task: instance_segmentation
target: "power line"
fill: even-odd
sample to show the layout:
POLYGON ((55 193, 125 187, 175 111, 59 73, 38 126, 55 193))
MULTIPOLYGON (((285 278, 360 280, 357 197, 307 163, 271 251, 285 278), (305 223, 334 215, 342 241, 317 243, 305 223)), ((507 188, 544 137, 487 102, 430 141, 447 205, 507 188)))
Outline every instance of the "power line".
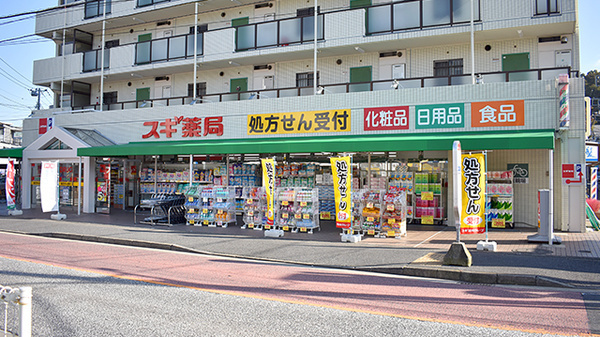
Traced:
POLYGON ((14 68, 3 59, 0 56, 0 61, 2 61, 4 63, 11 69, 16 73, 26 80, 29 83, 33 84, 30 79, 29 79, 22 75, 19 71, 14 68))
POLYGON ((12 82, 27 90, 29 90, 30 89, 28 85, 25 85, 19 82, 11 76, 9 76, 4 73, 6 71, 0 68, 0 75, 4 76, 6 78, 12 82))

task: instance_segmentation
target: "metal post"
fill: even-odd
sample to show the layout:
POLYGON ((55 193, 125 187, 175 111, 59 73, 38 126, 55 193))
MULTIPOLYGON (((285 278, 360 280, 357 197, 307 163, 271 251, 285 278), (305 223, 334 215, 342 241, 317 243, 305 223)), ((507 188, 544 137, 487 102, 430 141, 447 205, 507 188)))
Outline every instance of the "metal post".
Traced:
POLYGON ((553 201, 553 184, 554 174, 553 170, 554 160, 554 150, 549 148, 549 170, 548 168, 549 176, 549 221, 548 244, 552 246, 553 238, 553 210, 554 206, 553 201))
POLYGON ((370 190, 371 186, 371 152, 368 152, 368 167, 367 174, 368 172, 367 181, 368 187, 370 190))
POLYGON ((59 106, 62 111, 63 106, 64 84, 65 61, 66 56, 65 55, 66 32, 66 3, 65 1, 64 12, 64 22, 63 26, 62 43, 62 47, 61 45, 62 51, 61 78, 61 90, 59 102, 59 106))
POLYGON ((471 9, 470 22, 470 26, 471 58, 471 72, 472 84, 476 84, 475 73, 475 68, 474 37, 474 4, 473 0, 471 0, 471 9))
POLYGON ((19 287, 20 293, 20 298, 18 303, 20 312, 19 317, 20 315, 19 323, 20 327, 19 336, 24 337, 31 337, 32 331, 32 287, 19 287))
POLYGON ((193 97, 192 101, 194 102, 197 99, 196 92, 197 78, 196 80, 197 74, 197 46, 198 14, 198 4, 199 3, 195 2, 195 15, 194 36, 194 59, 193 80, 193 97))
POLYGON ((157 164, 158 156, 154 156, 155 161, 154 164, 154 193, 158 192, 157 191, 157 164))
POLYGON ((189 161, 189 186, 191 189, 192 185, 194 176, 193 173, 193 154, 190 154, 189 161))
POLYGON ((79 156, 78 177, 78 190, 77 188, 78 194, 78 215, 82 214, 81 213, 81 182, 82 164, 82 160, 81 156, 79 156))
POLYGON ((318 0, 315 0, 314 7, 314 52, 313 59, 314 57, 313 63, 314 61, 313 70, 313 94, 316 95, 317 89, 317 33, 318 27, 317 23, 318 17, 317 13, 318 9, 318 0))
POLYGON ((104 53, 105 49, 105 33, 106 19, 105 21, 106 15, 106 2, 109 0, 103 0, 103 12, 102 27, 101 50, 101 60, 100 83, 100 111, 103 111, 104 98, 103 98, 104 76, 104 65, 105 57, 104 53))

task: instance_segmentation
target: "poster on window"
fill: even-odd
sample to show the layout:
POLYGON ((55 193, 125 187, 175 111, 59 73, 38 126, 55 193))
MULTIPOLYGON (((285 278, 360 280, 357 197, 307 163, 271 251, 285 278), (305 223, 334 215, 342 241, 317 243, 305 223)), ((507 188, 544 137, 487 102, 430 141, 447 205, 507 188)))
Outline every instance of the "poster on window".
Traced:
POLYGON ((49 161, 47 162, 42 162, 42 166, 40 182, 41 201, 42 207, 42 212, 47 212, 58 211, 58 186, 58 161, 49 161))
POLYGON ((334 157, 330 158, 333 180, 336 215, 336 227, 346 229, 351 227, 351 222, 352 218, 351 213, 351 183, 352 179, 351 170, 351 159, 348 155, 344 157, 334 157))
POLYGON ((16 195, 15 194, 15 173, 14 160, 9 160, 7 166, 6 176, 5 183, 5 188, 7 204, 7 210, 14 210, 15 208, 16 195))
POLYGON ((265 159, 261 159, 263 172, 263 185, 265 189, 266 193, 267 205, 267 226, 273 226, 274 222, 274 198, 275 176, 275 162, 273 158, 269 158, 265 159))
POLYGON ((481 153, 477 154, 462 154, 462 183, 461 187, 462 191, 462 221, 460 231, 461 234, 476 234, 485 233, 486 228, 485 217, 485 155, 481 153))

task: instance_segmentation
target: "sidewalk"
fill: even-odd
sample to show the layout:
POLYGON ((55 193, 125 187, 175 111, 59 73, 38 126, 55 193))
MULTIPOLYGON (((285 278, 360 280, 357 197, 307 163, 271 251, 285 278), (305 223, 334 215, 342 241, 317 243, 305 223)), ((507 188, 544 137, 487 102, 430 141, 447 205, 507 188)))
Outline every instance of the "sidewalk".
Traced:
POLYGON ((527 235, 535 234, 535 230, 523 228, 489 231, 489 240, 497 242, 498 252, 485 252, 476 250, 477 241, 485 240, 485 235, 463 235, 460 240, 465 243, 473 257, 473 265, 469 267, 442 266, 441 260, 456 237, 454 227, 408 225, 408 236, 397 239, 366 237, 359 243, 341 243, 340 230, 332 223, 324 223, 321 230, 311 234, 286 232, 283 238, 264 238, 264 232, 232 226, 221 228, 179 225, 170 226, 155 226, 144 224, 133 224, 133 211, 113 210, 110 215, 98 214, 87 214, 77 215, 75 210, 61 209, 61 213, 67 214, 67 219, 62 221, 50 220, 50 213, 43 213, 39 210, 25 210, 22 216, 0 216, 0 231, 157 248, 289 263, 373 271, 407 275, 457 280, 468 282, 532 285, 600 289, 600 232, 576 233, 557 233, 563 240, 561 245, 534 244, 527 242, 527 235))

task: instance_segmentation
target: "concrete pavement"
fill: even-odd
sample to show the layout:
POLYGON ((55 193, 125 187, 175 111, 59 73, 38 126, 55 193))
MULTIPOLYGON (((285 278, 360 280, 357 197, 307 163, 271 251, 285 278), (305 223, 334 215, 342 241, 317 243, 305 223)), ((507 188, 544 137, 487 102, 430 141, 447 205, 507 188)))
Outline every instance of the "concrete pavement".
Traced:
POLYGON ((536 232, 527 228, 492 230, 488 233, 490 241, 497 241, 498 252, 476 251, 476 241, 485 240, 485 235, 464 235, 460 238, 468 247, 473 257, 473 265, 468 267, 442 266, 441 261, 445 253, 456 238, 454 227, 408 225, 408 236, 399 238, 382 238, 366 237, 359 243, 341 243, 339 230, 330 222, 322 223, 322 229, 312 234, 286 232, 283 238, 265 238, 263 232, 234 226, 228 228, 178 225, 170 226, 157 226, 133 223, 133 211, 113 210, 110 215, 98 214, 76 214, 75 210, 61 209, 61 213, 67 214, 67 220, 50 220, 50 213, 43 213, 39 210, 25 210, 22 216, 0 216, 0 231, 43 236, 192 252, 220 256, 231 256, 308 265, 361 270, 464 281, 478 283, 532 285, 600 290, 600 232, 576 233, 556 233, 564 239, 562 245, 533 244, 527 242, 527 236, 536 232))

